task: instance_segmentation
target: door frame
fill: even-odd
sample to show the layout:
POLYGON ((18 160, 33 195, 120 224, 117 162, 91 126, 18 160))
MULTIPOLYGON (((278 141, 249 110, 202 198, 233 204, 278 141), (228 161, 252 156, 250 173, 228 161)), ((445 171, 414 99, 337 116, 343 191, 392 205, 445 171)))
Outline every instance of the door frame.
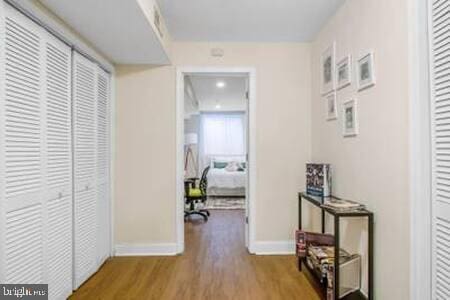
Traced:
POLYGON ((430 73, 431 69, 430 59, 429 22, 429 1, 415 0, 409 3, 408 43, 409 53, 409 116, 410 120, 409 133, 410 144, 409 151, 409 163, 410 225, 410 298, 414 300, 431 299, 432 291, 431 223, 432 219, 432 168, 431 151, 432 147, 431 124, 431 104, 432 96, 430 87, 431 81, 430 73), (430 245, 424 248, 423 245, 430 245))
POLYGON ((184 67, 177 67, 176 72, 176 195, 175 199, 176 215, 176 253, 181 255, 184 251, 184 176, 183 172, 184 168, 184 89, 184 76, 194 74, 221 74, 225 73, 234 74, 243 74, 248 76, 249 85, 248 90, 249 93, 247 113, 248 119, 248 147, 247 151, 248 155, 248 178, 246 192, 247 197, 246 206, 246 216, 248 221, 245 232, 246 238, 246 247, 250 253, 254 253, 255 235, 256 226, 255 222, 256 204, 256 103, 256 69, 253 67, 217 67, 188 66, 184 67))

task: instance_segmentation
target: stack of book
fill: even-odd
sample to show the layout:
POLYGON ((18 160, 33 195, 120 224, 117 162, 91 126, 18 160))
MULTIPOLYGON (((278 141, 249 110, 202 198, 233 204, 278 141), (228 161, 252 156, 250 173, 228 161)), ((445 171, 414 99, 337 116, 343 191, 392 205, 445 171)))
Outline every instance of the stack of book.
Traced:
MULTIPOLYGON (((316 233, 297 230, 296 233, 297 253, 298 257, 305 259, 305 262, 309 268, 322 283, 326 284, 327 290, 327 299, 334 299, 334 267, 335 257, 334 236, 327 234, 316 233)), ((360 289, 361 271, 361 256, 358 254, 349 254, 345 249, 340 249, 339 254, 339 265, 341 277, 339 292, 339 299, 350 293, 360 289)))
POLYGON ((315 245, 330 246, 334 245, 334 236, 329 234, 324 234, 304 231, 300 230, 296 230, 296 250, 297 256, 302 258, 306 258, 307 254, 307 250, 310 245, 315 245))
MULTIPOLYGON (((334 250, 334 246, 315 246, 311 245, 308 249, 308 253, 306 261, 309 267, 315 271, 323 279, 327 278, 329 274, 328 273, 329 268, 334 264, 335 257, 334 250)), ((340 253, 339 262, 342 263, 349 261, 352 257, 348 252, 343 249, 340 249, 340 253)))
POLYGON ((337 199, 333 198, 328 198, 330 199, 326 199, 322 205, 325 208, 331 209, 335 211, 342 212, 350 212, 357 211, 365 209, 365 206, 362 204, 348 200, 337 199))

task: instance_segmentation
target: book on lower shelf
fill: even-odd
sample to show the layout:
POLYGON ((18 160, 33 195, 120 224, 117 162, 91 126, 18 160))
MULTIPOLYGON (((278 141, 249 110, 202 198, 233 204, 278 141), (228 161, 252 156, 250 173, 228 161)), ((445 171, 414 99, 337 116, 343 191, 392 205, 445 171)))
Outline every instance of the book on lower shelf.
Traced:
MULTIPOLYGON (((297 256, 303 259, 306 265, 317 279, 322 283, 326 283, 327 289, 327 299, 334 299, 334 291, 333 287, 334 279, 334 267, 335 257, 334 236, 327 234, 316 233, 296 230, 296 244, 297 256)), ((340 249, 339 254, 339 270, 340 274, 339 299, 349 294, 359 290, 361 286, 361 256, 358 254, 351 254, 344 249, 340 249)))

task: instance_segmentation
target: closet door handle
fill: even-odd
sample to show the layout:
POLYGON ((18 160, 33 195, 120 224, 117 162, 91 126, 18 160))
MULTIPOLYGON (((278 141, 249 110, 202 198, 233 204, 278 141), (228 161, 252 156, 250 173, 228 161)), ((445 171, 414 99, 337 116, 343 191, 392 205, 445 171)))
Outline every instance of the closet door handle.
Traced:
POLYGON ((58 193, 58 197, 60 200, 63 196, 63 193, 61 192, 58 193))
POLYGON ((88 191, 89 189, 89 185, 88 184, 85 186, 85 190, 88 191))

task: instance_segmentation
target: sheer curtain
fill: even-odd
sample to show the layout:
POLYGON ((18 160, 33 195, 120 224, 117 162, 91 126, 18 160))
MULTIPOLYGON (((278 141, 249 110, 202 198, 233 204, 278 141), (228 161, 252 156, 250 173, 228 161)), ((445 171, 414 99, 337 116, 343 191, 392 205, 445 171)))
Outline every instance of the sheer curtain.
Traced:
POLYGON ((201 115, 200 142, 200 154, 203 158, 201 160, 204 166, 208 164, 211 157, 218 156, 244 156, 246 153, 245 113, 205 113, 201 115))

